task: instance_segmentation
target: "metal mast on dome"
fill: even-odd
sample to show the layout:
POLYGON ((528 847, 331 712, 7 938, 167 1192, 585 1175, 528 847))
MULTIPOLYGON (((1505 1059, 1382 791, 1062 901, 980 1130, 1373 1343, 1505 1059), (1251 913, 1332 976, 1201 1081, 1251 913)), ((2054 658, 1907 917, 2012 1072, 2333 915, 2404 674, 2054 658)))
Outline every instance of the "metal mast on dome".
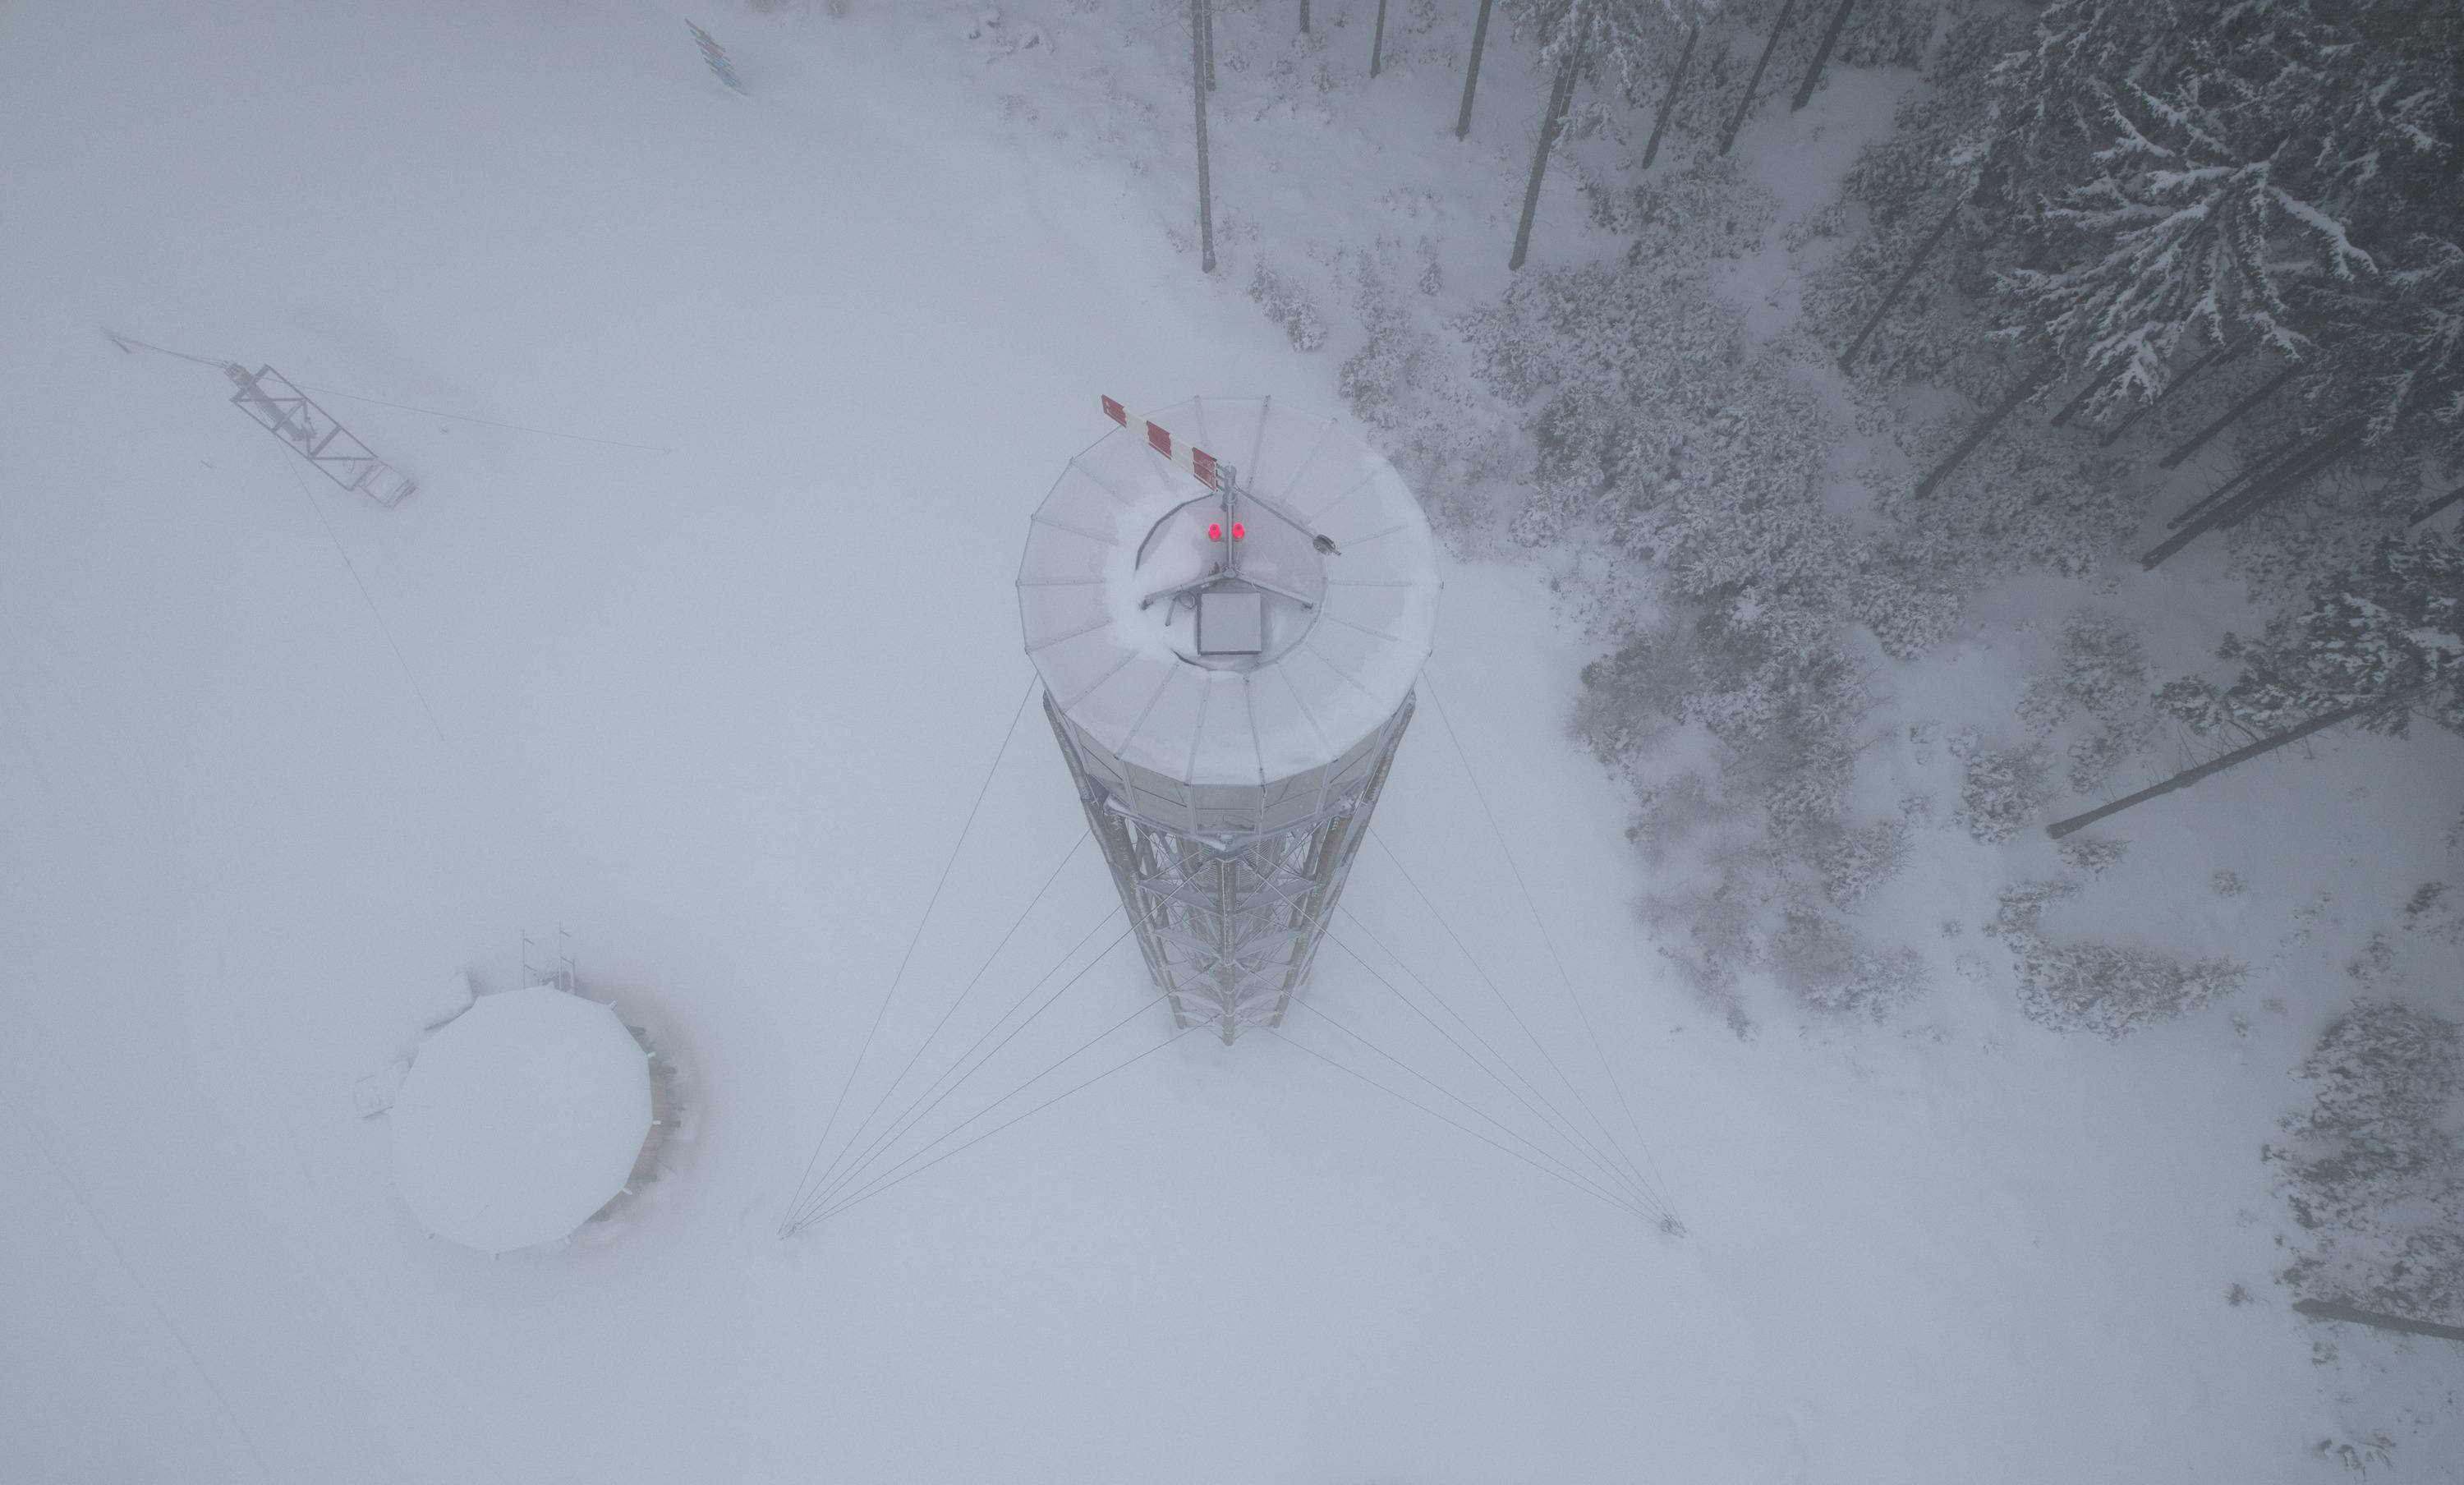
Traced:
POLYGON ((1413 710, 1412 690, 1429 649, 1439 585, 1431 532, 1417 501, 1388 462, 1331 422, 1256 400, 1196 399, 1144 421, 1106 397, 1104 411, 1122 427, 1072 461, 1034 517, 1018 584, 1027 651, 1045 685, 1045 708, 1154 977, 1182 1027, 1212 1025, 1228 1044, 1247 1026, 1277 1026, 1309 968, 1413 710), (1241 456, 1236 468, 1197 445, 1241 456))

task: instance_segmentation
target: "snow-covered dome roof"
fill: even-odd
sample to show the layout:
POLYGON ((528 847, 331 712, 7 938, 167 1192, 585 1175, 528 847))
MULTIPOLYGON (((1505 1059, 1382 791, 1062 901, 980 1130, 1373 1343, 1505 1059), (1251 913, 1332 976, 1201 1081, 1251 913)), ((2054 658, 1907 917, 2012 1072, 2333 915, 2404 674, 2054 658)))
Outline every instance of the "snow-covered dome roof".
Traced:
POLYGON ((1257 399, 1197 398, 1127 424, 1072 459, 1033 518, 1018 586, 1026 650, 1062 715, 1119 759, 1190 784, 1259 786, 1334 762, 1403 705, 1429 653, 1439 581, 1432 533, 1417 500, 1388 461, 1332 421, 1257 399), (1236 473, 1229 530, 1221 494, 1191 471, 1191 448, 1236 473))
POLYGON ((552 986, 540 986, 480 998, 423 1044, 390 1111, 394 1182, 414 1213, 431 1231, 473 1248, 498 1252, 553 1241, 572 1233, 626 1186, 649 1131, 653 1115, 648 1056, 611 1008, 552 986))

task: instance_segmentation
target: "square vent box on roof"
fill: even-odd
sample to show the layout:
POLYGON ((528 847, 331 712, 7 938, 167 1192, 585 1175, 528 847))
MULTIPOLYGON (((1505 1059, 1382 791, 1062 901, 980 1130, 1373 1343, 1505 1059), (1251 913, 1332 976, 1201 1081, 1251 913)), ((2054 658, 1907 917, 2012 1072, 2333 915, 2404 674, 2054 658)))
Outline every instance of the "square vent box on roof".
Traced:
POLYGON ((1197 648, 1202 655, 1256 654, 1263 650, 1263 595, 1260 591, 1218 589, 1199 593, 1197 611, 1197 648))

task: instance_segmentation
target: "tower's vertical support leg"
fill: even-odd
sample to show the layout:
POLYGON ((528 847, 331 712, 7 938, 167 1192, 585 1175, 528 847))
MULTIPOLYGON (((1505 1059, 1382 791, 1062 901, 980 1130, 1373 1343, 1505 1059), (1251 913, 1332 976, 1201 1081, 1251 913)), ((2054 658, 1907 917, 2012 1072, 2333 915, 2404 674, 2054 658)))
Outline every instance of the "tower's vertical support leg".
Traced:
POLYGON ((1305 900, 1296 924, 1302 933, 1269 1026, 1279 1026, 1293 994, 1307 977, 1339 900, 1353 860, 1363 838, 1402 738, 1415 709, 1415 701, 1408 697, 1362 795, 1353 809, 1329 823, 1307 871, 1315 884, 1305 900))
POLYGON ((1335 812, 1279 831, 1199 835, 1150 823, 1109 796, 1103 778, 1089 770, 1081 749, 1047 694, 1045 708, 1155 982, 1167 996, 1179 1028, 1216 1024, 1227 1045, 1248 1025, 1278 1026, 1309 971, 1414 708, 1408 698, 1387 726, 1365 780, 1332 800, 1335 812))

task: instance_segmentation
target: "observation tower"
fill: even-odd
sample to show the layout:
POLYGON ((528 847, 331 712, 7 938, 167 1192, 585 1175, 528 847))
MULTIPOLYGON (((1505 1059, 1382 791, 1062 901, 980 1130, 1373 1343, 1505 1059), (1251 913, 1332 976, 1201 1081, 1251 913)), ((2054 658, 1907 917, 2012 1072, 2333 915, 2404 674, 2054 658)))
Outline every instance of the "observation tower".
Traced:
POLYGON ((1384 458, 1329 420, 1259 400, 1199 398, 1139 419, 1107 397, 1103 408, 1121 426, 1071 461, 1034 516, 1018 583, 1025 647, 1045 686, 1045 706, 1147 962, 1179 1026, 1214 1026, 1228 1045, 1247 1026, 1276 1026, 1306 979, 1413 709, 1412 690, 1429 652, 1439 584, 1432 532, 1411 491, 1384 458))

